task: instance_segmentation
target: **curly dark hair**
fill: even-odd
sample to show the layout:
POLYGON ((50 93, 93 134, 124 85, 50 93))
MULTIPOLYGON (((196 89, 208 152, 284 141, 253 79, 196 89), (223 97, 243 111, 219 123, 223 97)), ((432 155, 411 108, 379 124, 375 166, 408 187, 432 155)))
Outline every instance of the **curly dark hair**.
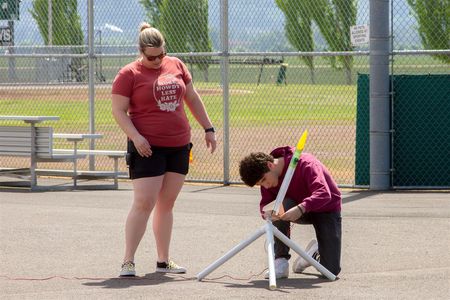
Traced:
POLYGON ((274 156, 266 154, 262 152, 256 152, 250 154, 240 161, 239 168, 240 175, 243 182, 248 186, 253 187, 257 182, 263 178, 264 174, 270 171, 268 167, 267 162, 274 162, 274 156))

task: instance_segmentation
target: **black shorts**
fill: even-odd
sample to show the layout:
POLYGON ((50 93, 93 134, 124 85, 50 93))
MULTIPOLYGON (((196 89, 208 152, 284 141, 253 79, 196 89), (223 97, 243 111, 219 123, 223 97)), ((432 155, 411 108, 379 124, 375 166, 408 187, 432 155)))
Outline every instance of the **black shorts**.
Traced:
POLYGON ((167 172, 172 172, 187 175, 189 168, 189 154, 192 147, 192 143, 179 147, 167 147, 151 146, 152 154, 150 157, 142 157, 137 151, 132 141, 128 141, 127 165, 129 166, 129 171, 130 179, 137 179, 139 178, 161 176, 167 172))

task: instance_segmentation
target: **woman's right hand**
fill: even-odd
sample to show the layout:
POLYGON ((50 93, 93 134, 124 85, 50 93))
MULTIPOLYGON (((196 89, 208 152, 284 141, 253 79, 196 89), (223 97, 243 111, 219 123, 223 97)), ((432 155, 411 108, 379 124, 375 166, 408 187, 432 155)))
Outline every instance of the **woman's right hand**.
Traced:
POLYGON ((138 135, 136 138, 132 139, 134 145, 139 154, 143 157, 150 157, 152 154, 151 146, 150 145, 146 138, 145 139, 142 135, 138 135))

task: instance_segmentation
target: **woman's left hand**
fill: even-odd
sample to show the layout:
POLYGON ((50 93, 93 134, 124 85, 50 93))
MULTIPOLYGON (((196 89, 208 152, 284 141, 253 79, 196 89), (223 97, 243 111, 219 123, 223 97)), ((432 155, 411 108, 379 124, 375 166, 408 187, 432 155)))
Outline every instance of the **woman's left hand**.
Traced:
POLYGON ((212 154, 215 151, 217 143, 216 138, 216 136, 214 132, 206 132, 205 135, 205 139, 207 148, 209 148, 212 154))

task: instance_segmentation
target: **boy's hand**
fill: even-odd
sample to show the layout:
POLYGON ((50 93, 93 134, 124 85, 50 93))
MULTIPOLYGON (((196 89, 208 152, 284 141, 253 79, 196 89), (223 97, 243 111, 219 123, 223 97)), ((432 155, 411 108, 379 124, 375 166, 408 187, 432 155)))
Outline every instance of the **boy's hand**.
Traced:
POLYGON ((276 213, 272 210, 267 210, 269 211, 263 211, 262 216, 264 220, 268 220, 275 221, 280 220, 280 216, 275 214, 276 213))
POLYGON ((284 221, 288 221, 293 222, 297 220, 301 217, 303 213, 301 207, 299 206, 295 206, 293 207, 280 216, 280 219, 284 221))

